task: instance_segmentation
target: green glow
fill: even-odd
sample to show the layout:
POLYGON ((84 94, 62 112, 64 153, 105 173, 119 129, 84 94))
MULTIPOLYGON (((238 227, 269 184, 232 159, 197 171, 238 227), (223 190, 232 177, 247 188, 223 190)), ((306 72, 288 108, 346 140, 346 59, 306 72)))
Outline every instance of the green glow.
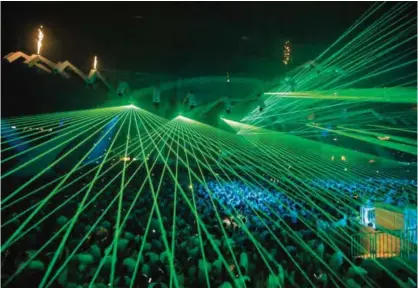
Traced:
MULTIPOLYGON (((106 269, 106 285, 116 286, 119 266, 123 265, 119 246, 123 243, 127 226, 135 215, 145 214, 143 230, 136 232, 139 240, 133 244, 135 267, 128 277, 134 279, 141 276, 150 241, 157 235, 164 258, 163 265, 167 287, 185 287, 183 271, 176 267, 183 255, 176 240, 184 237, 188 249, 196 249, 196 262, 202 264, 215 260, 224 270, 224 278, 236 287, 247 272, 240 266, 239 253, 247 249, 232 243, 234 233, 244 237, 257 257, 257 269, 267 275, 276 274, 282 259, 274 259, 271 246, 282 253, 297 274, 302 286, 315 286, 299 255, 295 256, 286 249, 290 242, 330 276, 331 286, 346 286, 346 281, 296 228, 288 223, 272 202, 265 203, 266 210, 256 209, 239 188, 237 192, 249 209, 249 217, 258 221, 259 228, 270 240, 264 241, 238 216, 242 211, 232 203, 222 203, 212 185, 223 186, 237 180, 248 188, 273 196, 278 190, 295 204, 281 203, 286 213, 304 209, 315 212, 325 221, 335 222, 348 213, 359 213, 356 208, 369 199, 339 193, 333 188, 314 186, 312 179, 333 179, 346 183, 368 184, 368 179, 405 179, 404 170, 417 171, 416 162, 399 161, 388 152, 417 156, 416 126, 417 104, 416 73, 407 69, 416 66, 416 48, 407 46, 416 40, 415 21, 410 20, 411 4, 399 2, 370 24, 368 24, 385 3, 376 3, 335 42, 312 62, 292 69, 280 80, 272 80, 262 98, 266 109, 255 108, 240 119, 221 116, 219 128, 203 123, 199 110, 168 120, 134 105, 10 118, 0 124, 5 131, 1 136, 1 164, 6 166, 0 179, 11 187, 3 194, 1 212, 7 216, 1 226, 12 232, 5 234, 1 250, 18 249, 39 229, 62 215, 68 215, 68 221, 51 234, 45 227, 45 241, 2 283, 5 287, 21 276, 31 261, 49 255, 39 287, 52 287, 88 243, 92 234, 111 218, 111 237, 88 281, 88 287, 95 287, 106 269), (104 153, 88 164, 84 162, 97 145, 93 139, 106 139, 110 142, 104 153), (235 217, 238 232, 233 232, 223 224, 223 217, 235 217), (21 172, 35 165, 41 166, 28 178, 14 178, 21 172), (204 204, 210 213, 200 211, 198 189, 208 194, 204 204), (184 229, 180 221, 185 210, 189 215, 189 230, 184 229), (77 236, 76 227, 86 217, 89 226, 77 236), (53 178, 47 175, 48 171, 59 171, 64 167, 66 172, 53 178), (57 155, 46 166, 41 163, 51 155, 57 155), (112 123, 115 134, 102 130, 112 123), (173 193, 172 203, 167 206, 167 193, 173 193), (15 152, 26 144, 31 148, 15 152), (213 232, 213 222, 217 227, 217 236, 213 232), (68 243, 76 241, 67 251, 68 243), (15 145, 17 135, 21 143, 15 145), (285 81, 295 82, 294 87, 285 81), (37 202, 29 205, 34 198, 37 202)), ((320 232, 314 220, 298 215, 298 221, 330 252, 351 246, 350 236, 362 228, 358 222, 333 234, 320 232)), ((202 265, 198 281, 205 286, 216 286, 210 265, 202 265)), ((377 287, 375 280, 367 274, 364 279, 366 287, 377 287)), ((399 263, 409 271, 416 274, 416 268, 399 258, 399 263)), ((403 191, 416 201, 415 187, 408 187, 403 191)), ((151 86, 134 92, 138 97, 152 92, 151 86)), ((378 261, 372 260, 393 279, 397 277, 378 261)), ((208 81, 224 81, 224 77, 204 77, 208 81)), ((353 258, 344 254, 342 258, 353 266, 353 258)), ((165 90, 178 84, 172 82, 161 85, 165 90)), ((187 80, 191 84, 201 83, 201 77, 187 80)), ((384 192, 379 190, 375 197, 385 197, 384 192)))

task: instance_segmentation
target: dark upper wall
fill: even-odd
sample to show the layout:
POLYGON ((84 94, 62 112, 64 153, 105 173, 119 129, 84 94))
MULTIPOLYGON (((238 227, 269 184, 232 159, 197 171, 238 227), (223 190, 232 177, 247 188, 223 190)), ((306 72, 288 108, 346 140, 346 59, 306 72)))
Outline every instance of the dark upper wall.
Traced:
MULTIPOLYGON (((184 77, 222 73, 228 71, 236 73, 251 72, 252 67, 243 67, 246 59, 253 58, 268 62, 277 67, 282 57, 282 44, 284 40, 291 40, 295 48, 294 61, 298 62, 315 57, 317 52, 312 50, 312 45, 326 47, 347 29, 373 3, 344 3, 328 2, 308 3, 304 2, 234 3, 207 2, 191 3, 171 2, 105 3, 96 4, 90 3, 27 3, 23 4, 2 3, 2 53, 20 50, 30 53, 34 52, 37 27, 42 24, 45 26, 44 54, 53 61, 68 59, 79 68, 90 69, 93 55, 99 55, 100 68, 137 71, 152 73, 180 74, 184 77)), ((253 73, 260 73, 260 69, 256 69, 253 73)))
POLYGON ((12 117, 32 114, 49 113, 93 108, 103 104, 107 98, 107 91, 99 86, 96 90, 89 87, 78 77, 74 75, 69 79, 65 79, 57 75, 50 75, 42 71, 38 71, 37 68, 29 68, 22 63, 9 63, 6 61, 2 61, 1 110, 1 117, 12 117))

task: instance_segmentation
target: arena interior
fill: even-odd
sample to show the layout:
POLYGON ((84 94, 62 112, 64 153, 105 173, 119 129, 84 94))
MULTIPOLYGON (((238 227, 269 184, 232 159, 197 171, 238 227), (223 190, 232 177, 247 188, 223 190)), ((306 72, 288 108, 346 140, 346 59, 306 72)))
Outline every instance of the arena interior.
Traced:
POLYGON ((221 3, 197 2, 103 3, 103 10, 90 4, 46 3, 2 3, 1 208, 1 287, 103 287, 269 287, 416 287, 417 265, 417 8, 414 2, 335 2, 221 3))

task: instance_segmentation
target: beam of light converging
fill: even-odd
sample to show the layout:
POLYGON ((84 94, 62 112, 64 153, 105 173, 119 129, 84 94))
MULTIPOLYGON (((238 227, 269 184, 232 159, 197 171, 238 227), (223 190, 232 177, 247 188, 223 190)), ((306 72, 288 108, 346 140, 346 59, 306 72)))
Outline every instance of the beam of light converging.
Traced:
MULTIPOLYGON (((66 177, 61 181, 51 193, 48 197, 46 197, 43 201, 44 204, 40 205, 36 208, 34 212, 32 212, 30 216, 26 218, 26 219, 8 240, 2 245, 1 249, 7 249, 7 248, 14 239, 24 228, 34 216, 46 203, 70 176, 81 163, 81 160, 77 165, 72 168, 70 173, 68 173, 66 177)), ((42 175, 45 171, 45 169, 44 169, 29 181, 22 185, 13 193, 16 194, 21 191, 25 187, 42 175)), ((81 159, 87 158, 88 154, 87 154, 81 159)), ((82 143, 90 138, 87 138, 80 143, 82 143)), ((70 151, 71 152, 74 148, 67 152, 67 155, 70 151)), ((90 137, 96 134, 94 132, 90 137)), ((10 199, 10 195, 9 198, 6 198, 4 201, 7 199, 10 199)), ((88 152, 89 154, 90 152, 94 147, 88 152)), ((103 135, 104 138, 107 135, 103 135)), ((79 143, 76 147, 80 145, 79 143)), ((96 132, 100 131, 100 129, 96 132)), ((61 160, 60 158, 58 161, 61 160)), ((48 169, 49 167, 45 168, 48 169)))
POLYGON ((384 135, 380 133, 373 132, 371 131, 354 129, 345 127, 337 126, 337 128, 340 128, 347 131, 351 131, 367 135, 371 135, 382 141, 394 140, 397 142, 399 142, 415 146, 417 146, 417 141, 413 139, 408 139, 410 138, 396 136, 392 135, 388 136, 388 134, 384 135))
MULTIPOLYGON (((337 216, 329 214, 317 203, 324 203, 344 214, 334 203, 344 200, 346 209, 352 210, 352 204, 360 201, 343 195, 338 197, 331 191, 318 189, 302 181, 319 177, 333 177, 337 167, 343 181, 352 181, 357 175, 359 183, 368 183, 364 179, 371 176, 368 160, 372 156, 346 150, 342 148, 329 148, 329 153, 342 158, 338 163, 320 154, 315 146, 315 141, 272 131, 223 118, 237 133, 244 128, 251 129, 254 133, 235 134, 221 131, 184 116, 168 121, 136 107, 124 107, 97 121, 97 131, 88 135, 94 143, 74 165, 70 172, 50 184, 46 182, 41 190, 35 190, 18 199, 19 191, 28 190, 30 183, 34 183, 36 179, 24 183, 8 196, 2 209, 7 210, 15 204, 51 186, 52 190, 39 204, 5 223, 2 227, 8 227, 18 220, 22 221, 16 231, 10 235, 2 246, 5 250, 21 241, 37 227, 77 199, 79 205, 67 223, 31 257, 29 261, 13 273, 13 280, 53 243, 59 242, 41 282, 41 287, 50 287, 69 264, 69 257, 64 263, 59 260, 67 244, 72 238, 79 219, 97 203, 97 199, 105 197, 106 187, 97 192, 98 185, 105 176, 113 171, 118 173, 106 181, 106 186, 118 184, 115 193, 95 219, 81 241, 70 251, 71 255, 81 255, 79 251, 109 213, 113 210, 115 229, 111 243, 99 262, 99 266, 90 282, 90 288, 98 281, 103 269, 110 269, 108 284, 118 283, 117 270, 119 250, 126 240, 122 229, 135 209, 135 204, 147 189, 153 198, 143 240, 138 244, 138 255, 134 260, 133 278, 139 277, 143 255, 147 250, 147 239, 159 227, 170 273, 168 280, 171 286, 181 287, 185 282, 175 267, 175 258, 180 257, 175 251, 178 247, 174 243, 179 228, 176 219, 184 204, 189 208, 195 225, 197 252, 199 256, 199 280, 211 286, 209 255, 207 251, 208 243, 219 257, 219 261, 227 270, 233 283, 242 283, 246 278, 246 270, 242 270, 239 258, 235 256, 236 250, 224 224, 223 211, 229 211, 231 216, 255 248, 270 275, 276 274, 273 267, 280 265, 270 254, 263 242, 254 237, 241 218, 235 218, 241 213, 236 206, 229 207, 218 199, 218 193, 212 185, 226 186, 237 179, 253 189, 262 189, 269 195, 273 195, 266 187, 280 189, 288 197, 307 207, 316 207, 329 221, 339 221, 337 216), (218 247, 210 232, 207 220, 200 213, 201 201, 196 183, 202 186, 208 195, 208 203, 212 209, 226 243, 224 247, 233 258, 229 259, 218 247), (72 195, 45 216, 39 218, 40 214, 52 200, 87 176, 93 176, 86 186, 72 195), (173 221, 164 220, 165 215, 160 204, 163 184, 167 177, 174 185, 174 206, 172 212, 173 221), (128 187, 140 174, 145 173, 128 207, 124 205, 128 187), (131 166, 136 162, 130 159, 140 159, 136 171, 132 174, 131 166), (184 166, 185 180, 180 180, 179 165, 184 166), (117 163, 111 161, 116 157, 130 160, 117 163), (160 160, 164 165, 159 173, 155 167, 160 160), (282 187, 268 179, 282 179, 282 187), (307 195, 302 191, 308 187, 314 194, 307 195), (299 170, 294 170, 287 165, 299 166, 299 170), (154 155, 153 162, 149 163, 150 155, 154 155), (236 267, 233 274, 229 268, 236 267), (102 147, 103 139, 108 143, 102 147), (82 167, 91 167, 88 171, 82 167)), ((250 205, 252 214, 261 224, 276 244, 283 249, 306 283, 312 284, 312 280, 304 270, 302 262, 286 250, 286 244, 274 232, 279 228, 288 233, 288 237, 303 247, 311 257, 324 264, 325 269, 334 276, 336 283, 344 283, 331 266, 324 262, 320 255, 284 221, 281 215, 267 202, 265 211, 260 211, 253 206, 240 189, 238 193, 246 205, 250 205)), ((349 245, 347 230, 334 239, 325 234, 316 235, 336 251, 342 245, 349 245)), ((381 135, 381 133, 336 126, 337 131, 352 131, 359 135, 381 135)), ((389 134, 394 140, 415 144, 405 138, 389 134)), ((283 209, 292 215, 295 208, 283 203, 283 209)), ((75 153, 77 145, 80 149, 82 141, 71 148, 69 154, 75 153)), ((374 279, 365 277, 366 284, 375 285, 374 279)), ((379 175, 383 177, 393 177, 383 169, 379 175)), ((310 229, 315 229, 313 225, 299 218, 310 229)), ((84 134, 77 134, 70 139, 82 138, 84 134)), ((61 156, 54 166, 67 159, 61 156)), ((373 157, 378 162, 391 161, 373 157)), ((90 115, 85 121, 90 122, 94 116, 90 115)), ((346 254, 343 258, 352 263, 346 254)), ((20 171, 16 169, 9 177, 20 171)), ((317 143, 318 147, 326 145, 317 143)))
POLYGON ((375 145, 379 145, 387 147, 408 153, 415 155, 417 155, 417 151, 416 147, 404 144, 399 144, 391 142, 386 141, 384 141, 389 139, 385 138, 374 138, 367 136, 363 136, 357 135, 353 133, 349 133, 341 130, 334 130, 325 128, 320 126, 316 126, 308 124, 309 127, 315 128, 327 131, 331 131, 336 134, 344 136, 353 138, 375 144, 375 145))
MULTIPOLYGON (((411 73, 411 66, 416 65, 416 48, 410 46, 411 42, 416 40, 416 19, 409 3, 398 3, 385 12, 381 13, 376 21, 370 23, 370 19, 384 8, 383 4, 375 5, 330 47, 314 60, 306 65, 296 69, 295 73, 291 72, 278 83, 272 84, 273 88, 264 94, 270 96, 265 100, 266 106, 262 114, 255 110, 247 117, 243 118, 241 122, 256 126, 263 126, 269 125, 266 117, 275 118, 280 118, 281 107, 286 106, 292 98, 303 99, 305 103, 309 103, 308 99, 321 100, 317 104, 318 108, 330 101, 352 102, 359 101, 382 103, 416 103, 416 89, 412 88, 416 82, 415 73, 411 73), (363 27, 359 28, 366 23, 370 24, 363 27), (362 83, 367 83, 366 89, 362 83), (379 87, 386 87, 383 89, 376 89, 379 87), (404 87, 408 90, 398 89, 404 87), (261 121, 266 123, 259 125, 261 121), (347 42, 342 41, 347 38, 347 42)), ((293 111, 303 110, 304 107, 299 107, 293 111)), ((368 121, 373 123, 373 118, 368 121)))
MULTIPOLYGON (((133 201, 122 223, 125 223, 129 215, 132 211, 133 205, 137 200, 139 196, 143 190, 145 182, 144 181, 133 201)), ((100 265, 98 270, 97 270, 95 275, 91 281, 90 286, 93 284, 104 262, 102 261, 100 265)), ((141 165, 134 173, 129 179, 127 182, 126 180, 125 189, 129 182, 130 183, 133 178, 142 166, 143 162, 141 165)), ((104 258, 102 259, 105 259, 109 254, 111 250, 109 249, 108 249, 104 258)), ((113 241, 112 245, 118 245, 118 243, 114 241, 113 241)), ((115 202, 117 198, 118 200, 119 198, 118 194, 114 199, 115 202)), ((139 257, 143 253, 139 252, 141 253, 137 256, 139 257)), ((57 276, 59 271, 58 270, 55 277, 57 276)), ((120 194, 122 193, 122 189, 119 193, 120 194)), ((138 156, 143 154, 141 152, 138 156)), ((152 167, 154 167, 155 163, 155 161, 153 165, 152 167)), ((119 173, 123 173, 121 172, 126 170, 123 170, 119 173)), ((49 282, 52 283, 52 280, 49 282)), ((145 241, 144 239, 143 244, 145 241)), ((113 178, 116 179, 116 178, 117 177, 113 178)), ((72 252, 75 253, 75 252, 76 251, 72 252)))
MULTIPOLYGON (((1 210, 6 209, 9 207, 11 207, 18 202, 23 200, 27 198, 30 194, 33 194, 49 186, 63 178, 65 176, 61 176, 53 181, 49 182, 35 190, 29 193, 26 193, 25 196, 21 197, 22 198, 17 199, 6 205, 2 205, 1 210)), ((62 188, 64 188, 74 183, 78 180, 79 180, 85 176, 89 173, 94 171, 95 170, 94 166, 93 168, 89 170, 73 181, 62 188)), ((122 151, 123 147, 123 143, 122 145, 114 149, 113 153, 118 154, 122 151)), ((116 164, 117 166, 117 162, 115 163, 111 163, 112 165, 107 171, 111 170, 111 168, 115 167, 116 164)), ((78 170, 82 171, 82 169, 87 167, 89 165, 82 165, 78 170)), ((96 162, 93 160, 100 160, 101 157, 97 157, 97 158, 92 160, 92 164, 96 162)), ((150 136, 152 137, 157 132, 158 132, 160 128, 159 128, 150 136)), ((148 148, 150 144, 148 142, 148 146, 145 146, 145 148, 148 148)), ((138 148, 133 150, 133 152, 139 149, 139 146, 138 148)), ((140 142, 135 142, 132 144, 136 144, 140 142)), ((108 160, 107 162, 109 163, 112 161, 108 160)), ((34 208, 34 206, 31 207, 34 208)), ((146 140, 145 143, 147 142, 146 140)))
MULTIPOLYGON (((214 203, 213 202, 211 194, 210 189, 206 188, 208 193, 211 198, 212 204, 214 205, 214 209, 216 207, 214 203)), ((206 164, 210 164, 209 163, 204 154, 202 154, 204 161, 205 159, 206 164)), ((202 170, 200 168, 200 167, 199 163, 197 163, 200 171, 202 170)), ((194 143, 198 145, 199 145, 196 141, 195 139, 194 142, 194 143)), ((204 180, 204 176, 201 171, 201 173, 201 175, 203 178, 204 180)), ((215 174, 212 169, 212 173, 216 176, 216 174, 215 174)), ((283 247, 282 245, 279 240, 279 244, 283 247)), ((201 137, 199 136, 196 138, 198 139, 201 137)), ((202 150, 200 150, 200 153, 202 153, 202 150)), ((217 180, 219 184, 219 179, 217 179, 217 180)), ((207 185, 205 182, 205 186, 207 187, 207 185)), ((290 256, 293 261, 293 257, 290 256)), ((309 278, 306 279, 309 281, 309 278)), ((192 150, 193 152, 193 148, 192 146, 192 150)), ((295 264, 298 266, 296 262, 295 264)), ((240 270, 239 273, 241 274, 240 270)), ((305 275, 304 275, 305 277, 307 276, 305 275)), ((195 156, 194 152, 193 153, 195 156)), ((267 225, 266 227, 268 228, 267 225)), ((195 157, 196 159, 196 156, 195 157)))
MULTIPOLYGON (((229 275, 232 279, 234 279, 234 275, 232 274, 229 266, 224 257, 217 246, 217 245, 214 241, 213 237, 209 234, 207 229, 200 217, 197 217, 197 223, 202 225, 201 227, 207 235, 208 239, 215 251, 220 257, 220 259, 225 266, 226 269, 229 275)), ((179 186, 178 186, 181 193, 191 210, 193 211, 195 210, 192 205, 190 201, 186 195, 184 190, 179 186)), ((170 174, 173 176, 173 172, 171 170, 169 166, 168 167, 166 161, 165 164, 170 174)), ((179 158, 180 159, 182 163, 187 165, 185 161, 183 159, 179 158)), ((176 179, 176 185, 180 185, 176 179)), ((185 150, 186 153, 189 153, 188 150, 185 150)), ((188 170, 194 175, 195 175, 192 171, 188 170)), ((172 150, 171 147, 167 147, 171 150, 172 150)), ((190 185, 189 188, 190 190, 190 185)))
POLYGON ((356 91, 354 90, 349 90, 318 92, 314 91, 302 92, 266 92, 265 95, 275 95, 279 97, 286 98, 309 98, 316 99, 339 100, 357 100, 373 102, 379 102, 412 103, 416 103, 415 89, 411 88, 402 89, 402 88, 378 90, 377 88, 375 89, 368 89, 356 91))
MULTIPOLYGON (((128 102, 122 106, 1 119, 2 206, 2 268, 7 272, 1 287, 20 287, 35 270, 41 273, 36 286, 46 288, 58 286, 117 287, 232 287, 315 287, 325 278, 329 286, 342 287, 356 286, 378 287, 384 285, 379 277, 362 272, 358 257, 363 258, 399 287, 403 285, 400 275, 382 264, 378 257, 390 257, 410 275, 417 275, 416 266, 410 264, 409 255, 416 253, 416 246, 407 234, 415 229, 408 219, 394 232, 381 225, 381 215, 377 212, 366 221, 361 211, 390 206, 406 219, 409 205, 416 202, 417 113, 415 56, 416 22, 410 3, 397 3, 389 7, 384 3, 375 3, 327 49, 313 60, 292 69, 295 62, 290 42, 286 42, 284 56, 289 72, 268 84, 259 107, 240 117, 221 117, 216 126, 205 124, 203 118, 180 115, 170 120, 128 102), (400 244, 382 256, 356 237, 377 237, 383 234, 400 244)), ((37 54, 42 55, 43 26, 38 29, 37 54)), ((98 59, 94 55, 92 70, 97 71, 98 59)))
MULTIPOLYGON (((77 220, 81 210, 82 210, 85 203, 99 174, 103 166, 103 161, 97 170, 92 182, 90 183, 89 188, 83 198, 76 213, 72 220, 70 225, 67 230, 66 233, 61 241, 60 245, 56 251, 54 257, 49 265, 45 274, 40 283, 40 287, 44 287, 49 276, 52 272, 53 267, 59 256, 77 220)), ((110 149, 109 150, 104 157, 104 161, 108 157, 110 149)), ((118 123, 111 120, 110 124, 112 122, 114 127, 118 123)), ((120 131, 119 129, 115 138, 116 138, 120 131)), ((122 127, 124 122, 119 126, 122 127)), ((114 140, 111 145, 113 147, 114 140)), ((83 157, 84 159, 88 157, 87 153, 87 157, 83 157)), ((125 116, 124 120, 125 122, 126 118, 125 116)), ((104 136, 108 134, 106 132, 104 136)), ((125 165, 126 161, 124 164, 125 165)))

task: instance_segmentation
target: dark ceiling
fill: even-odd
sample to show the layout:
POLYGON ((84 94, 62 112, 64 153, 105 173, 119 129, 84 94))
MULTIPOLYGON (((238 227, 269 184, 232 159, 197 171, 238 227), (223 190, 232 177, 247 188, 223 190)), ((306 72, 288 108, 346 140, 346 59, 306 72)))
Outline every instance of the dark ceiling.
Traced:
MULTIPOLYGON (((224 77, 228 71, 232 78, 241 77, 249 80, 245 84, 232 81, 230 85, 218 80, 201 83, 197 81, 186 84, 180 89, 165 89, 162 94, 162 103, 158 110, 152 107, 150 91, 132 99, 119 99, 99 85, 94 90, 75 77, 68 80, 27 68, 23 64, 2 62, 2 117, 94 108, 102 106, 110 100, 118 105, 133 101, 139 106, 168 119, 173 118, 181 112, 194 119, 216 126, 219 116, 225 113, 225 104, 218 100, 228 95, 234 99, 246 99, 264 89, 261 84, 279 78, 292 69, 314 58, 332 43, 371 6, 373 2, 199 2, 192 3, 176 2, 95 3, 91 2, 60 3, 56 2, 23 3, 2 2, 2 55, 19 50, 29 54, 35 53, 36 28, 43 24, 45 36, 42 55, 55 62, 68 60, 87 73, 91 68, 93 56, 99 55, 99 69, 114 87, 121 80, 127 81, 133 90, 140 90, 154 85, 158 79, 163 83, 170 83, 180 79, 224 77), (188 90, 193 90, 198 96, 199 107, 194 111, 183 111, 181 103, 188 90), (292 46, 292 63, 286 67, 282 62, 283 42, 290 39, 292 46), (213 108, 205 110, 209 106, 213 108)), ((243 101, 238 103, 228 118, 238 120, 258 106, 256 102, 243 101)))
MULTIPOLYGON (((170 81, 174 79, 217 75, 223 77, 227 71, 234 77, 247 77, 268 80, 284 74, 294 66, 313 58, 331 43, 370 7, 371 3, 347 3, 320 2, 316 3, 276 2, 263 3, 257 2, 205 2, 193 3, 171 2, 95 3, 67 2, 11 3, 2 2, 2 55, 19 50, 29 54, 34 53, 38 26, 43 25, 45 35, 42 55, 55 62, 68 60, 87 73, 91 67, 93 55, 99 55, 99 70, 116 86, 119 80, 126 80, 135 89, 153 85, 157 80, 170 81), (284 40, 291 40, 293 49, 292 65, 286 66, 282 63, 283 44, 284 40)), ((83 109, 100 106, 110 98, 104 89, 91 90, 76 81, 66 81, 29 71, 21 66, 15 67, 2 63, 2 117, 67 110, 83 109)), ((204 87, 205 95, 216 95, 204 87)), ((247 91, 240 96, 247 97, 247 91)))
POLYGON ((265 2, 135 2, 101 3, 85 2, 49 3, 45 2, 20 4, 12 3, 2 3, 2 39, 2 51, 25 50, 29 52, 33 49, 36 29, 40 24, 45 26, 45 54, 52 60, 70 59, 77 67, 90 66, 92 55, 98 55, 102 62, 102 68, 110 70, 127 70, 154 73, 180 74, 185 76, 215 74, 231 71, 242 73, 247 64, 239 65, 242 59, 256 59, 265 63, 275 60, 281 61, 282 53, 282 42, 290 39, 298 52, 298 58, 313 57, 319 51, 331 43, 373 4, 372 3, 324 2, 265 2))

